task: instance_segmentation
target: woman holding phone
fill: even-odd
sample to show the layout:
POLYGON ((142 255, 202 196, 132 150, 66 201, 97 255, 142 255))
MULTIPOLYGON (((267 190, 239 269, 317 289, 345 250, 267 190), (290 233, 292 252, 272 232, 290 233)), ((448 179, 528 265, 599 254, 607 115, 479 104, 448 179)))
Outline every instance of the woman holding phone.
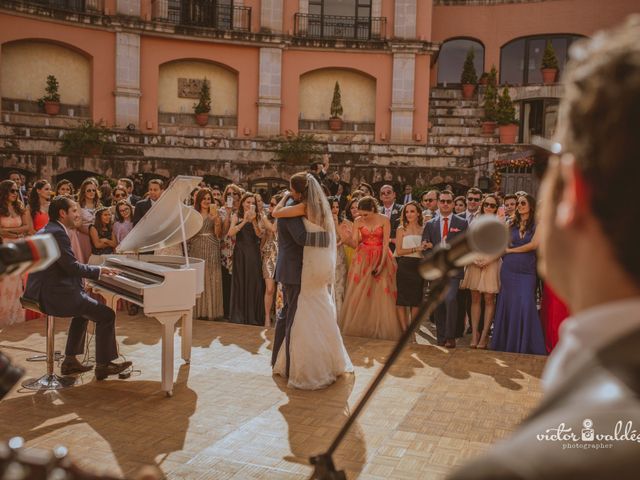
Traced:
POLYGON ((222 231, 222 222, 219 215, 217 206, 213 201, 212 191, 208 188, 201 188, 196 195, 193 208, 203 216, 203 224, 198 234, 191 238, 188 244, 189 256, 205 260, 205 287, 203 293, 196 303, 195 314, 196 319, 211 320, 217 320, 223 318, 222 284, 220 254, 220 238, 222 231))

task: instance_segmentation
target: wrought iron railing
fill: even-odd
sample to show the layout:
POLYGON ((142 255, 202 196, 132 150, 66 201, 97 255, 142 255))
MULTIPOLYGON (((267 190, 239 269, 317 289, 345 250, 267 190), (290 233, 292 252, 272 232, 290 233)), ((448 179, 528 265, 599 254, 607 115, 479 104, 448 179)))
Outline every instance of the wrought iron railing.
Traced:
POLYGON ((316 15, 300 13, 295 13, 295 36, 314 38, 322 38, 349 39, 363 41, 384 39, 386 35, 386 17, 366 17, 323 15, 316 15))
POLYGON ((215 0, 154 0, 153 15, 155 20, 164 21, 178 25, 193 27, 200 27, 224 30, 251 31, 251 7, 223 4, 215 0))
POLYGON ((48 10, 64 12, 90 14, 102 14, 104 11, 104 0, 0 0, 0 6, 4 6, 12 8, 35 7, 42 7, 48 10))

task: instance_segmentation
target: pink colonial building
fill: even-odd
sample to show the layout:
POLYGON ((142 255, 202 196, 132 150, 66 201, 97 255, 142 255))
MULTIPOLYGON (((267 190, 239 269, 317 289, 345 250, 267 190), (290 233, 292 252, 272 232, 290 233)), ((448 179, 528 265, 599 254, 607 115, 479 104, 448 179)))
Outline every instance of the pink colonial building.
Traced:
POLYGON ((92 173, 109 176, 138 174, 168 176, 178 173, 202 174, 220 183, 234 181, 268 190, 276 188, 294 171, 307 167, 276 160, 277 139, 291 142, 299 133, 312 134, 323 150, 332 154, 333 162, 346 184, 363 180, 425 186, 448 182, 460 189, 480 180, 485 188, 495 188, 497 160, 509 189, 526 180, 526 170, 509 170, 510 162, 525 158, 531 134, 549 135, 553 131, 561 86, 541 84, 540 63, 547 40, 554 46, 562 72, 571 42, 617 23, 638 9, 637 0, 330 0, 0 0, 0 162, 3 169, 18 168, 31 177, 63 178, 92 173), (496 137, 480 135, 481 102, 476 97, 463 101, 458 92, 463 61, 472 48, 478 75, 496 65, 500 84, 509 84, 520 118, 519 143, 499 146, 496 137), (112 131, 108 140, 116 145, 108 155, 60 155, 61 136, 84 120, 101 121, 112 131), (39 103, 50 74, 58 80, 61 108, 56 116, 45 115, 39 103), (211 109, 206 125, 196 125, 193 110, 204 78, 211 87, 211 109), (328 128, 335 83, 339 83, 343 112, 338 130, 328 128))

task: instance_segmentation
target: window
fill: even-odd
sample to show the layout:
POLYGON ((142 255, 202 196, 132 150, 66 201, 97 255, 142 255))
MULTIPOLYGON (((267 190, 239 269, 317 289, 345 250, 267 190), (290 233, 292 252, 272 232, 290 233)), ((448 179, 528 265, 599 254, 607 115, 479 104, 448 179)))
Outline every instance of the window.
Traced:
POLYGON ((371 11, 371 0, 309 0, 309 12, 305 20, 309 23, 307 27, 310 36, 328 38, 355 38, 361 40, 366 40, 372 37, 380 36, 380 21, 372 26, 371 11))
POLYGON ((479 77, 484 70, 484 47, 480 42, 470 39, 454 39, 445 42, 441 47, 438 59, 438 77, 437 81, 439 85, 446 84, 460 84, 460 80, 466 56, 470 49, 473 49, 475 55, 474 60, 474 64, 479 77))
POLYGON ((540 68, 547 40, 551 40, 555 51, 561 73, 568 59, 568 50, 572 42, 582 37, 577 35, 556 34, 552 35, 542 35, 523 38, 511 41, 501 48, 500 67, 500 84, 521 85, 542 83, 540 68))
POLYGON ((532 136, 541 136, 545 138, 551 138, 554 134, 557 121, 559 100, 555 99, 538 99, 524 101, 521 106, 521 133, 520 137, 525 144, 531 143, 532 136))

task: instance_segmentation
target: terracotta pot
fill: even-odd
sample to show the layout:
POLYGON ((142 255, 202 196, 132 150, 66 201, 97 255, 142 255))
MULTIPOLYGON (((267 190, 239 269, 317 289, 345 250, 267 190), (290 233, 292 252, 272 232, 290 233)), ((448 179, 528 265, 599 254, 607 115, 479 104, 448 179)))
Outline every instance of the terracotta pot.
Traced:
POLYGON ((462 87, 462 93, 463 99, 468 100, 472 98, 474 94, 476 86, 472 84, 463 84, 462 87))
POLYGON ((497 122, 493 121, 483 121, 481 125, 482 127, 482 134, 485 135, 494 135, 497 127, 497 122))
POLYGON ((341 118, 330 118, 329 121, 329 129, 333 131, 338 131, 342 129, 343 127, 343 122, 341 118))
POLYGON ((512 144, 516 143, 518 132, 518 124, 509 124, 507 125, 501 125, 497 128, 499 128, 500 143, 505 144, 512 144))
POLYGON ((546 85, 555 83, 556 78, 558 71, 558 69, 550 68, 542 68, 541 71, 543 79, 543 83, 546 85))
POLYGON ((47 115, 56 115, 59 113, 60 109, 60 102, 46 101, 44 103, 44 109, 47 115))
POLYGON ((195 119, 196 123, 200 126, 204 126, 208 125, 209 113, 201 113, 199 114, 195 114, 195 119))

